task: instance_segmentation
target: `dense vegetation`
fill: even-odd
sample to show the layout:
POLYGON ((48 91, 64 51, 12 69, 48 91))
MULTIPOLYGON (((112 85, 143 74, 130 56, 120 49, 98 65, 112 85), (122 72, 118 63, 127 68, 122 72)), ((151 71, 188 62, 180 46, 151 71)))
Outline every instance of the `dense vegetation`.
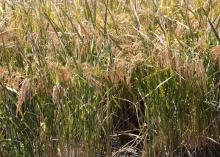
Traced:
POLYGON ((50 157, 57 156, 117 156, 122 148, 140 150, 143 156, 153 157, 196 156, 218 156, 220 137, 220 54, 220 4, 219 0, 78 0, 35 0, 1 0, 0 9, 0 156, 40 156, 50 157))

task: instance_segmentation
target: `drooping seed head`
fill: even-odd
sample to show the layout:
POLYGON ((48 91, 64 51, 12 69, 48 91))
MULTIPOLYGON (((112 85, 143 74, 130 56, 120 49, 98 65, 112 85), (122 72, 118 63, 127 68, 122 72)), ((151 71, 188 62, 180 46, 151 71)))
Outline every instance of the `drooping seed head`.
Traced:
POLYGON ((21 109, 24 104, 28 101, 30 100, 31 96, 31 80, 29 78, 25 78, 22 83, 20 90, 19 95, 17 106, 17 111, 16 111, 17 113, 22 111, 21 110, 21 109))
POLYGON ((53 87, 52 100, 55 105, 59 105, 61 101, 61 91, 62 93, 61 89, 61 85, 58 83, 53 87))

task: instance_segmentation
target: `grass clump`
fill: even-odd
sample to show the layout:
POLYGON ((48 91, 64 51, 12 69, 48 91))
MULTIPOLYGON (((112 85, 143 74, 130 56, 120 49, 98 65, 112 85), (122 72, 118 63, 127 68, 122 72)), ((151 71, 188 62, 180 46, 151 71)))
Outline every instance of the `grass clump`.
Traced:
POLYGON ((140 150, 142 156, 158 157, 163 156, 171 157, 178 156, 218 156, 220 151, 219 144, 220 121, 219 116, 220 94, 220 39, 219 34, 220 18, 219 13, 220 3, 216 0, 203 1, 199 0, 187 1, 161 0, 157 1, 121 0, 89 1, 85 0, 71 1, 11 1, 3 0, 0 5, 0 138, 0 156, 119 156, 123 149, 136 151, 140 150))

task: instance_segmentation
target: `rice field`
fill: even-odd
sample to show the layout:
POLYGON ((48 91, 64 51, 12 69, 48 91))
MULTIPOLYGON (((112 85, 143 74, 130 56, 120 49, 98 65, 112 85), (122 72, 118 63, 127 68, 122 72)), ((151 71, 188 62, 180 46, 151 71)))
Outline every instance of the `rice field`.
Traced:
POLYGON ((153 157, 220 157, 220 0, 214 0, 57 0, 0 0, 0 157, 117 157, 128 156, 153 157))

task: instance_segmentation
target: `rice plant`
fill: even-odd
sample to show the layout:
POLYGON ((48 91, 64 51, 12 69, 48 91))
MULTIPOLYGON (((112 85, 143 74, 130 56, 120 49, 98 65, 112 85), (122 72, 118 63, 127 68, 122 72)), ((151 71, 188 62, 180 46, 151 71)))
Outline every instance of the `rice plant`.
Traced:
POLYGON ((220 41, 220 4, 219 0, 94 0, 2 0, 0 4, 0 156, 7 157, 31 156, 42 157, 64 157, 131 156, 154 157, 216 157, 220 155, 220 41))

